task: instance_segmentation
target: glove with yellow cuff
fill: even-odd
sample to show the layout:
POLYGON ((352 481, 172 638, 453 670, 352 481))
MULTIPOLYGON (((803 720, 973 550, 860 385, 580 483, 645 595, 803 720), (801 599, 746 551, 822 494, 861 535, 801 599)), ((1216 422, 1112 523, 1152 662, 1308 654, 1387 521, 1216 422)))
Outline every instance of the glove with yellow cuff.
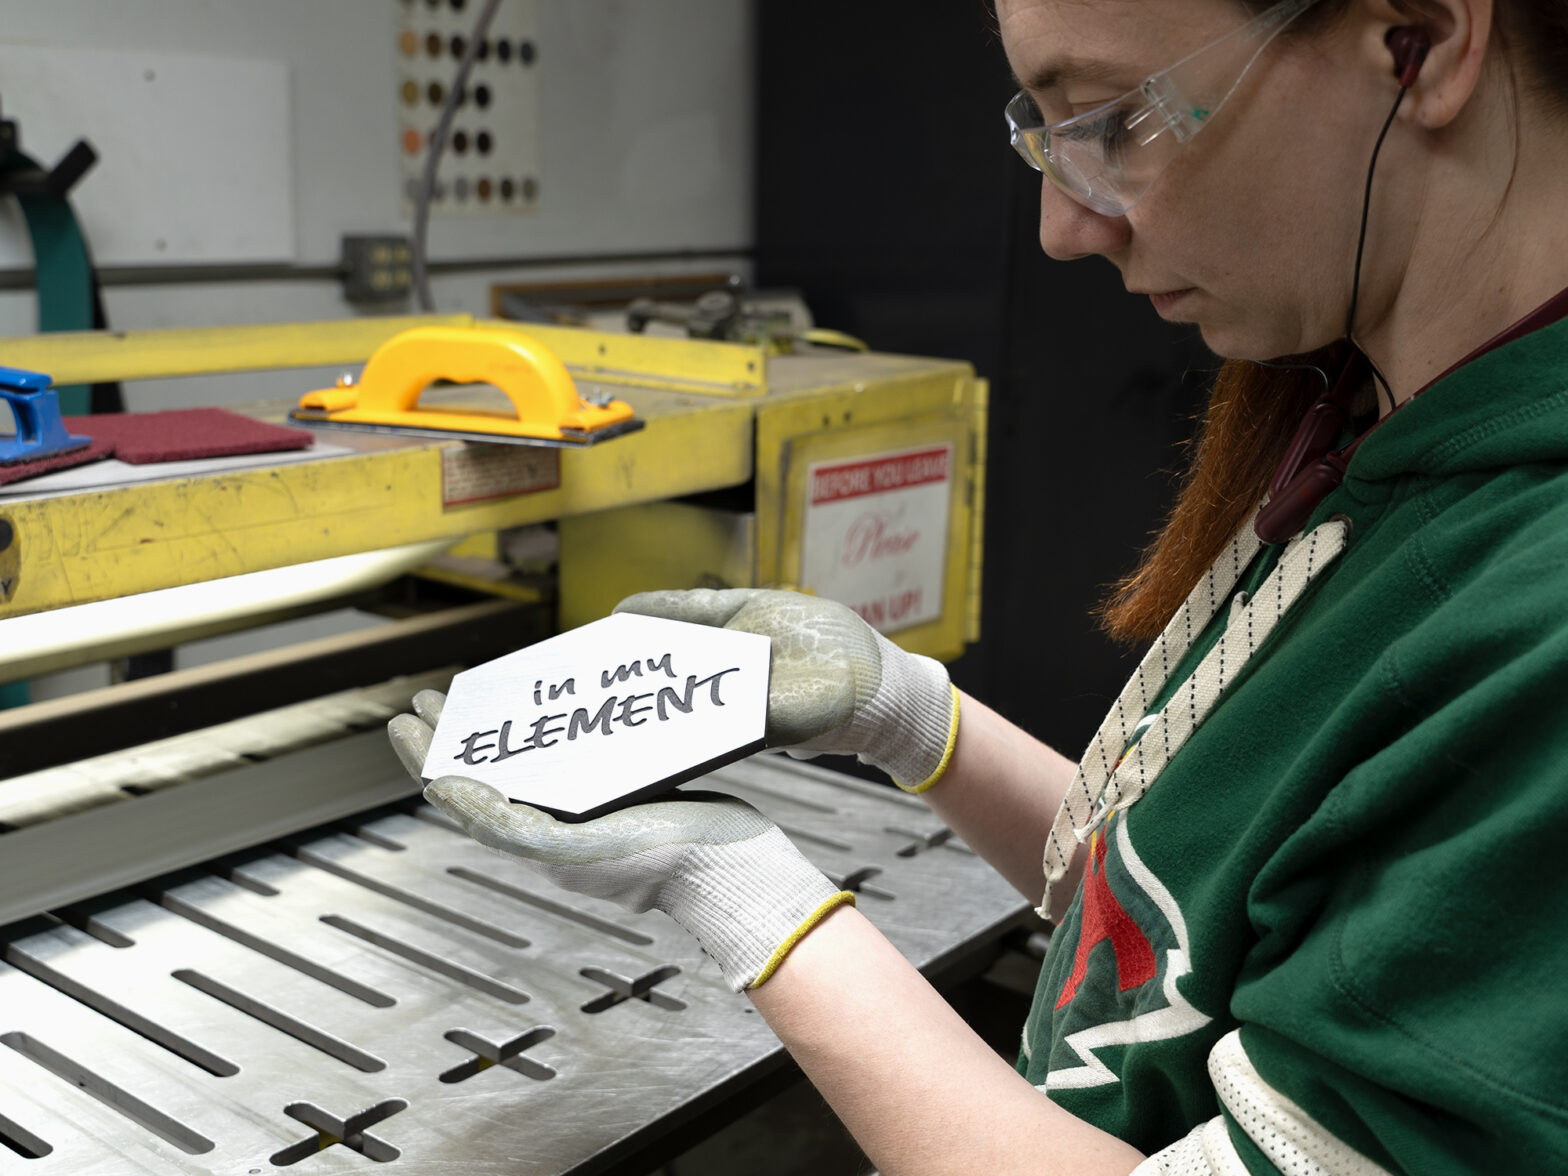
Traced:
MULTIPOLYGON (((563 823, 531 807, 511 804, 500 792, 476 781, 449 775, 427 785, 424 796, 478 842, 521 863, 564 889, 610 901, 632 912, 662 909, 694 936, 736 992, 758 986, 771 976, 794 945, 830 911, 855 899, 851 893, 838 890, 767 817, 737 798, 708 793, 677 793, 578 824, 563 823)), ((423 691, 413 699, 417 715, 398 715, 388 724, 391 741, 406 769, 418 780, 444 700, 440 692, 423 691)))
POLYGON ((951 759, 958 723, 958 695, 944 667, 933 659, 906 652, 865 623, 853 610, 836 602, 787 590, 743 589, 645 592, 626 598, 614 610, 761 634, 772 639, 767 743, 800 758, 823 753, 852 755, 888 773, 903 790, 919 794, 938 782, 951 759))

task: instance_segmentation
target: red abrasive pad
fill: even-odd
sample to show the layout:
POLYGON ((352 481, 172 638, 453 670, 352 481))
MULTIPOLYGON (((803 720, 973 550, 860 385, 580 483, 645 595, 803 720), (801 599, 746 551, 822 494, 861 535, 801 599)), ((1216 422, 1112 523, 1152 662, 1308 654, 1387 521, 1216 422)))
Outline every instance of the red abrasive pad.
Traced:
POLYGON ((307 431, 268 424, 217 407, 142 413, 104 414, 65 418, 67 431, 91 436, 95 443, 110 442, 117 459, 134 465, 299 449, 313 445, 313 435, 307 431))
MULTIPOLYGON (((92 443, 85 447, 39 459, 0 465, 0 485, 6 484, 104 459, 114 455, 114 445, 112 441, 95 438, 92 443)), ((78 436, 84 431, 78 430, 78 436)))

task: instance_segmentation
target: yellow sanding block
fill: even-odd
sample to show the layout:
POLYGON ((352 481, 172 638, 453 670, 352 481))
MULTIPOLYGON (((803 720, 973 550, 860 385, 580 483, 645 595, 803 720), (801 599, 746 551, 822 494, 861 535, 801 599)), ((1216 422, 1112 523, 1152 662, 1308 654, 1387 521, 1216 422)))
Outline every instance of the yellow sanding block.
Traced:
POLYGON ((491 442, 570 447, 586 446, 642 428, 630 405, 617 399, 591 404, 580 395, 574 380, 555 353, 522 331, 491 328, 424 326, 397 333, 374 352, 357 381, 340 380, 336 387, 306 393, 290 419, 311 426, 491 442), (516 413, 476 408, 418 406, 421 395, 437 379, 456 384, 488 384, 506 395, 516 413))

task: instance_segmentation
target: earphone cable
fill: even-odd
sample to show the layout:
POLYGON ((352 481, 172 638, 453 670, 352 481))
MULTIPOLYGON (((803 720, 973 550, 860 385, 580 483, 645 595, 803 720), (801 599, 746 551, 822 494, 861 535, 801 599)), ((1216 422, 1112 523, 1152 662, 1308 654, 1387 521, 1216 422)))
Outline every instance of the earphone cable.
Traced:
POLYGON ((413 292, 420 311, 434 313, 435 307, 428 279, 427 246, 428 224, 439 164, 456 111, 465 99, 468 77, 485 44, 485 36, 501 0, 487 0, 471 31, 436 125, 430 134, 421 175, 414 195, 411 242, 411 263, 413 292))
POLYGON ((1252 360, 1259 366, 1275 370, 1294 370, 1309 371, 1315 373, 1323 382, 1325 396, 1330 391, 1331 383, 1328 374, 1324 369, 1314 364, 1304 363, 1283 363, 1274 361, 1252 360))
MULTIPOLYGON (((1353 331, 1359 297, 1359 283, 1369 218, 1370 202, 1376 165, 1384 141, 1408 90, 1407 86, 1402 85, 1377 138, 1368 167, 1361 214, 1350 304, 1346 319, 1345 338, 1355 346, 1353 331)), ((1385 379, 1375 364, 1371 364, 1377 383, 1388 397, 1390 410, 1394 407, 1393 394, 1385 379)))

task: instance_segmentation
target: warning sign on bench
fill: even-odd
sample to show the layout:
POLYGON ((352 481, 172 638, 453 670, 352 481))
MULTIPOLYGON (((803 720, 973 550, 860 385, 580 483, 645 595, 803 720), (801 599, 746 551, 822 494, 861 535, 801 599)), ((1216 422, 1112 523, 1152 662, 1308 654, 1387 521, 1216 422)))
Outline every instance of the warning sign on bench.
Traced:
POLYGON ((802 544, 801 585, 818 595, 847 604, 879 631, 892 632, 935 620, 942 612, 955 447, 949 443, 814 464, 808 467, 802 544))

